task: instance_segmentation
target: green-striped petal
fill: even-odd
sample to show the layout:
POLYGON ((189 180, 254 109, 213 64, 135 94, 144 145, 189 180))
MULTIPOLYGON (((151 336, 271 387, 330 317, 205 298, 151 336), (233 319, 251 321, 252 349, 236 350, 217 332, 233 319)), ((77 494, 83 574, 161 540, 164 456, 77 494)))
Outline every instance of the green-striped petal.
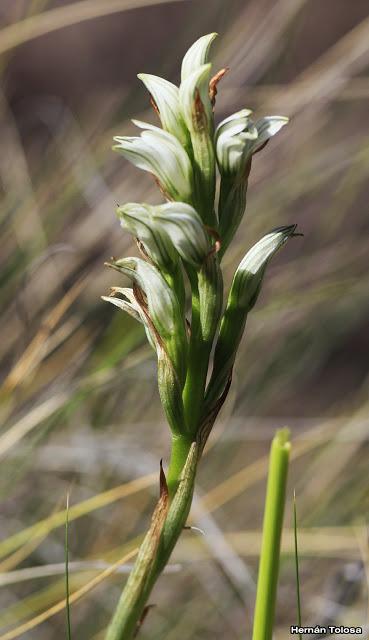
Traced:
POLYGON ((183 58, 181 72, 181 80, 182 82, 198 68, 208 62, 208 57, 211 44, 218 34, 214 32, 200 37, 189 49, 183 58))
POLYGON ((137 76, 145 85, 154 100, 159 112, 161 122, 164 129, 176 137, 180 141, 183 146, 188 146, 189 135, 182 116, 179 100, 179 88, 172 83, 160 77, 154 75, 141 73, 137 76))
POLYGON ((150 172, 154 174, 168 198, 187 202, 191 201, 193 186, 192 167, 188 156, 178 140, 170 133, 152 125, 135 120, 132 121, 143 130, 140 137, 117 136, 113 138, 116 144, 112 147, 139 168, 150 172))

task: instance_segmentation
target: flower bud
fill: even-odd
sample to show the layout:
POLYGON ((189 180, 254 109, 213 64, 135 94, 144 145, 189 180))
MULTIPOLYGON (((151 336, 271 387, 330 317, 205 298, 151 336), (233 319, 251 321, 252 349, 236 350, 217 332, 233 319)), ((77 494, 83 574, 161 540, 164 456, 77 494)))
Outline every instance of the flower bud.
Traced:
POLYGON ((189 49, 183 58, 181 72, 181 80, 182 82, 197 69, 208 62, 208 55, 211 44, 218 34, 216 33, 212 33, 200 37, 189 49))
POLYGON ((179 100, 179 90, 177 86, 162 78, 154 75, 141 73, 137 76, 145 85, 152 97, 158 110, 163 129, 175 136, 185 148, 189 146, 189 134, 182 116, 179 100))
POLYGON ((253 308, 260 291, 264 274, 268 263, 273 255, 284 245, 289 238, 295 236, 296 224, 275 229, 265 236, 249 250, 241 262, 235 273, 231 287, 226 308, 222 320, 214 354, 213 372, 208 387, 206 397, 206 405, 209 410, 220 396, 225 387, 232 370, 236 355, 244 330, 248 313, 253 308))
POLYGON ((254 305, 256 301, 267 264, 273 255, 287 242, 288 238, 295 235, 296 225, 290 225, 275 229, 266 235, 252 247, 242 260, 235 273, 230 291, 228 303, 228 307, 232 307, 240 311, 248 312, 254 305))
POLYGON ((168 199, 184 201, 190 203, 192 199, 193 183, 192 167, 188 156, 178 140, 172 134, 157 127, 139 121, 133 120, 136 125, 144 130, 140 137, 117 136, 113 138, 117 144, 112 147, 136 166, 141 169, 151 172, 157 179, 161 188, 168 199))

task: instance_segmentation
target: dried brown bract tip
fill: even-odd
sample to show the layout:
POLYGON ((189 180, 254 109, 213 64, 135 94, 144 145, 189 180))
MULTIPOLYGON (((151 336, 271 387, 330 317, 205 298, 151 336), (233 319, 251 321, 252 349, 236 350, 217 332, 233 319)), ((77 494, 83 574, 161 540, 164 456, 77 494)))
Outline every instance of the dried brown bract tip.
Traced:
POLYGON ((217 85, 219 81, 223 78, 225 74, 229 71, 229 67, 224 67, 226 68, 223 68, 214 75, 211 79, 209 85, 209 95, 212 106, 214 108, 216 101, 217 89, 217 85))

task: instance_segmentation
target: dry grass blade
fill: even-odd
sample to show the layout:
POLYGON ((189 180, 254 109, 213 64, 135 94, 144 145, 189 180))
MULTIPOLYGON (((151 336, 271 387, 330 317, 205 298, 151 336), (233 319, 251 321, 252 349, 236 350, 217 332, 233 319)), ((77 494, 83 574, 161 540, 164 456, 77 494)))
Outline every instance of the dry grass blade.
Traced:
POLYGON ((30 411, 23 417, 19 420, 0 436, 0 458, 4 456, 7 452, 10 449, 20 442, 25 436, 42 422, 48 418, 61 408, 68 400, 68 393, 60 393, 54 395, 50 398, 37 406, 30 411))
MULTIPOLYGON (((0 636, 0 640, 12 640, 31 630, 58 613, 64 610, 67 604, 67 599, 64 599, 46 611, 14 629, 0 636)), ((69 604, 72 604, 78 601, 93 589, 103 582, 107 578, 114 574, 119 567, 121 565, 134 557, 137 552, 136 548, 125 555, 110 567, 94 578, 82 587, 70 595, 69 600, 69 604)))
POLYGON ((17 385, 21 384, 29 373, 39 364, 47 347, 47 342, 51 333, 60 320, 76 299, 82 290, 85 283, 85 278, 77 281, 59 301, 41 324, 40 329, 16 364, 12 369, 5 380, 3 389, 5 393, 11 393, 17 385))
MULTIPOLYGON (((217 509, 263 478, 267 472, 268 456, 265 455, 249 465, 234 474, 208 492, 202 500, 202 506, 209 511, 213 511, 217 509)), ((316 433, 318 438, 306 440, 302 437, 296 439, 293 443, 293 447, 291 455, 291 461, 320 446, 324 440, 328 439, 332 435, 332 430, 336 428, 335 423, 326 428, 323 434, 320 427, 313 429, 308 433, 310 437, 316 433)))
MULTIPOLYGON (((122 498, 126 497, 152 485, 156 478, 156 474, 151 474, 139 478, 92 497, 78 504, 72 506, 69 510, 69 522, 70 522, 97 509, 104 507, 122 498)), ((26 543, 33 537, 40 537, 48 533, 54 529, 65 524, 66 511, 65 509, 27 528, 8 538, 0 543, 0 557, 4 557, 21 546, 26 543)))
POLYGON ((66 601, 66 617, 67 639, 71 640, 72 636, 71 629, 70 600, 69 573, 69 494, 67 494, 66 514, 65 527, 65 579, 66 601))
POLYGON ((171 2, 182 2, 185 0, 107 0, 103 3, 99 0, 84 0, 46 11, 35 16, 31 16, 20 22, 11 25, 1 30, 0 35, 0 55, 28 41, 46 34, 75 24, 128 10, 164 4, 171 2))

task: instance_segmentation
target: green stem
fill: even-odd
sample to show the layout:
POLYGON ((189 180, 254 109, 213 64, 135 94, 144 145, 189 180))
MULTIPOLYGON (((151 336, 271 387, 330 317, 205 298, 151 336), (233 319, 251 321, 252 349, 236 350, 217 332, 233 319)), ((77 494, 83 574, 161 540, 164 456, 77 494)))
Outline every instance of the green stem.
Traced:
POLYGON ((139 554, 122 593, 112 620, 107 632, 106 640, 130 640, 134 638, 144 612, 146 604, 156 581, 167 563, 186 522, 191 505, 199 451, 197 444, 192 443, 180 477, 178 488, 171 502, 168 510, 168 496, 162 495, 155 510, 151 525, 140 548, 139 554))
POLYGON ((178 487, 179 479, 183 468, 186 462, 192 442, 192 440, 186 436, 178 435, 172 435, 171 452, 169 466, 167 476, 167 481, 170 498, 174 495, 178 487))
MULTIPOLYGON (((300 587, 299 561, 298 546, 297 520, 296 494, 294 490, 293 503, 294 539, 295 563, 296 585, 297 607, 297 617, 298 625, 301 629, 302 625, 301 604, 300 587)), ((302 634, 299 634, 299 640, 302 640, 302 634)))
POLYGON ((205 392, 211 349, 218 326, 222 308, 223 286, 217 255, 209 255, 198 273, 188 269, 188 275, 191 283, 192 297, 191 335, 189 349, 187 375, 183 395, 184 412, 187 428, 192 436, 196 435, 203 412, 205 392))
POLYGON ((203 408, 203 404, 211 345, 207 342, 200 339, 196 343, 194 342, 190 345, 187 376, 183 394, 183 400, 185 416, 187 427, 191 434, 196 434, 203 408))
POLYGON ((252 640, 272 640, 280 554, 280 544, 283 521, 290 446, 288 428, 277 431, 273 440, 271 449, 265 506, 260 560, 252 640))

